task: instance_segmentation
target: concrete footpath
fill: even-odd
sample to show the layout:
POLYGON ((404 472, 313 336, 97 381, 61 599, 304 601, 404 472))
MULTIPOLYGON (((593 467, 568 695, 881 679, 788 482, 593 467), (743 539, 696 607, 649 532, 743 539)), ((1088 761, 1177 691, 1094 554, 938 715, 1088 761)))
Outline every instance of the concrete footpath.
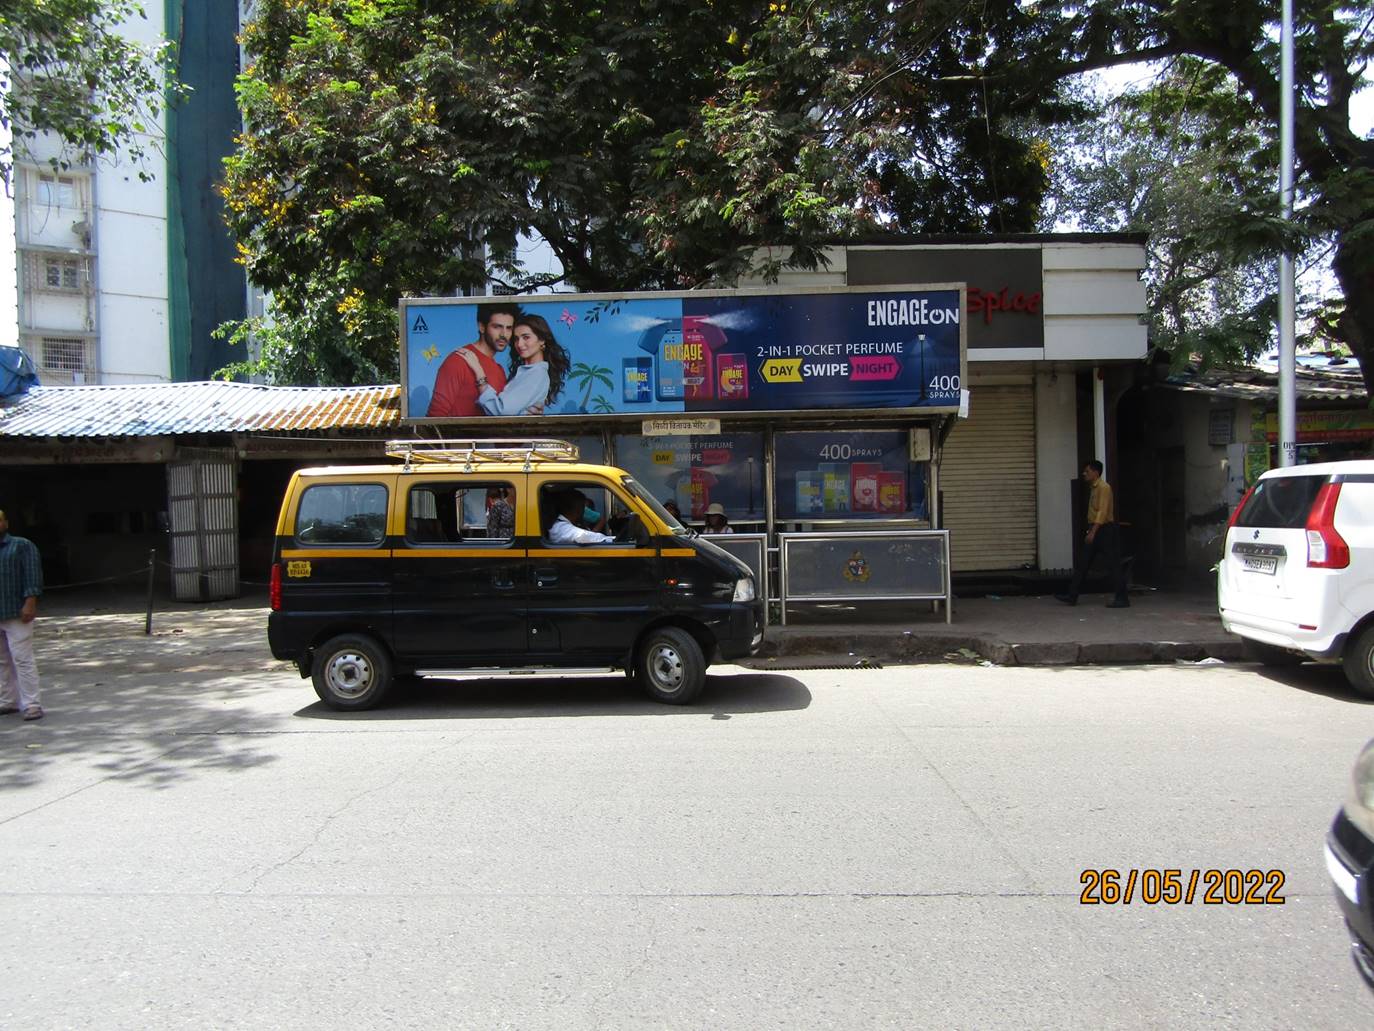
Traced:
MULTIPOLYGON (((1205 660, 1238 660, 1243 657, 1240 639, 1222 631, 1212 594, 1136 592, 1128 609, 1106 609, 1107 595, 1085 595, 1075 607, 1063 605, 1050 596, 978 597, 956 599, 950 625, 926 603, 816 606, 789 610, 789 626, 770 626, 762 654, 746 665, 775 669, 813 665, 853 666, 877 663, 932 662, 989 662, 999 665, 1072 665, 1195 662, 1205 660)), ((127 637, 129 647, 172 648, 182 656, 230 651, 238 662, 272 664, 266 641, 266 598, 254 595, 223 603, 197 604, 156 601, 151 642, 143 633, 145 602, 139 597, 53 591, 43 600, 40 651, 61 641, 76 644, 94 635, 108 644, 127 637)))
POLYGON ((1000 665, 1085 665, 1243 659, 1241 639, 1222 630, 1213 594, 1133 592, 1131 608, 1107 609, 1108 595, 1084 595, 1076 606, 1063 605, 1051 596, 982 597, 956 598, 950 625, 923 604, 899 619, 891 606, 861 622, 855 609, 803 611, 795 620, 789 608, 788 626, 770 627, 765 655, 775 667, 805 656, 842 655, 852 664, 867 659, 882 662, 985 661, 1000 665))

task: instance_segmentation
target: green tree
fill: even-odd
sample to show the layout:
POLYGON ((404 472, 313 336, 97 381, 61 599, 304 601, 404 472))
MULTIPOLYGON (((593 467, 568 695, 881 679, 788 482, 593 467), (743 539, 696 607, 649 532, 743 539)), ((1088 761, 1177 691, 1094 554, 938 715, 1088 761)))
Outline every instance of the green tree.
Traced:
MULTIPOLYGON (((1374 231, 1374 143, 1351 130, 1349 101, 1364 83, 1374 41, 1369 5, 1298 0, 1296 149, 1301 212, 1289 225, 1278 218, 1275 138, 1279 112, 1278 0, 1238 3, 1233 0, 1042 0, 1035 4, 819 2, 776 8, 723 88, 703 109, 701 120, 663 149, 663 190, 649 197, 646 215, 652 245, 664 250, 722 223, 743 231, 782 226, 774 240, 808 250, 839 220, 849 232, 867 225, 882 231, 1008 231, 1032 228, 1045 197, 1055 135, 1015 134, 1015 125, 1069 126, 1089 113, 1070 88, 1082 73, 1124 64, 1175 61, 1204 87, 1195 96, 1184 81, 1140 100, 1158 108, 1130 111, 1116 149, 1162 147, 1137 137, 1158 131, 1170 107, 1200 133, 1203 119, 1242 138, 1213 140, 1222 150, 1209 158, 1201 141, 1188 155, 1207 179, 1199 196, 1173 199, 1211 206, 1193 232, 1178 217, 1170 257, 1183 260, 1159 294, 1166 339, 1245 351, 1259 346, 1267 307, 1241 280, 1283 249, 1295 254, 1329 243, 1342 293, 1326 328, 1363 360, 1368 383, 1374 378, 1374 231), (1261 163, 1241 167, 1246 151, 1261 163)), ((1169 203, 1161 187, 1149 203, 1169 203)))
MULTIPOLYGON (((1296 0, 1296 151, 1298 206, 1295 218, 1287 225, 1278 217, 1275 150, 1280 103, 1277 1, 1234 5, 1227 0, 1191 0, 1163 5, 1144 0, 1083 4, 1060 0, 1041 7, 1056 24, 1050 58, 1032 69, 997 69, 1001 81, 1021 80, 1026 88, 1086 69, 1140 60, 1177 60, 1185 75, 1143 99, 1160 109, 1146 112, 1156 128, 1173 116, 1196 125, 1199 113, 1214 131, 1199 138, 1198 150, 1211 148, 1215 160, 1206 205, 1195 230, 1181 234, 1179 243, 1195 255, 1219 255, 1226 259, 1212 278, 1224 296, 1227 272, 1268 260, 1282 250, 1300 257, 1328 248, 1343 298, 1322 304, 1318 330, 1346 346, 1360 359, 1367 386, 1374 383, 1374 296, 1367 288, 1374 276, 1374 140, 1360 137, 1351 126, 1351 98, 1363 87, 1374 42, 1369 5, 1296 0), (1206 68, 1201 91, 1189 68, 1206 68), (1247 147, 1254 156, 1253 167, 1243 167, 1247 147)), ((1229 319, 1192 321, 1214 347, 1228 340, 1251 352, 1271 338, 1273 303, 1235 288, 1229 319)), ((1186 287, 1191 274, 1185 267, 1177 281, 1186 287)), ((1198 265, 1191 277, 1205 277, 1206 265, 1198 265)))
MULTIPOLYGON (((248 130, 227 174, 226 198, 249 274, 276 294, 280 338, 297 351, 288 366, 320 377, 395 367, 394 303, 405 293, 447 293, 497 275, 519 290, 535 285, 502 257, 485 268, 479 253, 531 229, 548 240, 576 288, 610 292, 731 282, 774 243, 781 262, 814 265, 835 235, 1033 230, 1039 224, 1054 157, 1046 138, 1026 135, 1024 125, 1064 126, 1091 114, 1067 86, 1091 68, 1186 57, 1233 76, 1236 125, 1277 123, 1277 0, 1237 5, 1231 0, 1069 0, 971 5, 961 0, 814 0, 803 5, 707 0, 441 3, 437 0, 264 0, 244 39, 251 60, 239 85, 248 130)), ((1329 238, 1345 302, 1335 329, 1358 356, 1374 347, 1374 292, 1362 289, 1374 273, 1374 144, 1350 131, 1348 101, 1363 81, 1371 44, 1365 8, 1300 0, 1298 142, 1303 218, 1285 227, 1248 176, 1228 195, 1219 174, 1211 198, 1234 209, 1232 259, 1244 263, 1329 238)), ((1250 298, 1216 291, 1216 305, 1246 307, 1250 298)), ((1191 308, 1179 303, 1178 332, 1193 332, 1191 308)))
MULTIPOLYGON (((1269 230, 1256 234, 1255 225, 1277 224, 1278 202, 1273 187, 1279 169, 1275 127, 1253 119, 1233 77, 1217 65, 1185 57, 1171 62, 1156 79, 1107 102, 1086 94, 1085 103, 1099 108, 1096 118, 1050 130, 1051 180, 1041 218, 1042 229, 1147 232, 1147 277, 1152 345, 1170 351, 1181 361, 1196 353, 1209 362, 1250 359, 1268 347, 1276 315, 1277 239, 1269 230)), ((1313 263, 1329 256, 1329 240, 1296 237, 1313 263)), ((1321 298, 1313 297, 1304 306, 1309 314, 1318 310, 1321 298)))
POLYGON ((249 59, 237 85, 246 127, 237 153, 227 163, 224 191, 229 220, 250 278, 273 292, 275 327, 258 368, 280 382, 333 382, 395 376, 397 353, 394 306, 402 295, 443 294, 483 285, 491 275, 520 290, 541 285, 515 266, 511 244, 521 232, 536 232, 552 246, 569 282, 580 289, 618 291, 680 285, 691 278, 643 247, 636 201, 647 189, 663 133, 692 119, 716 87, 717 74, 738 56, 728 14, 751 5, 680 0, 547 3, 517 0, 454 4, 428 0, 261 0, 242 38, 249 59))
POLYGON ((135 163, 143 159, 167 94, 173 99, 182 91, 172 78, 173 45, 166 41, 148 47, 121 35, 121 26, 145 15, 136 0, 8 0, 0 17, 0 129, 8 129, 13 143, 0 143, 0 178, 9 189, 15 146, 28 149, 45 133, 53 133, 58 147, 48 160, 57 169, 122 150, 135 163))

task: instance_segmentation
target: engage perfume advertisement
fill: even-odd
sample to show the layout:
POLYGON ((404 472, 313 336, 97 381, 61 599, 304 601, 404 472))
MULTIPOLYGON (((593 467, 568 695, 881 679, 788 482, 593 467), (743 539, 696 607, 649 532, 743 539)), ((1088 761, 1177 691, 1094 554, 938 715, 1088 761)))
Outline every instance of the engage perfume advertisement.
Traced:
POLYGON ((866 518, 895 518, 928 519, 926 463, 910 463, 908 434, 903 431, 800 431, 778 433, 775 438, 777 507, 779 519, 803 521, 866 518))
MULTIPOLYGON (((411 421, 566 416, 881 409, 957 410, 966 364, 961 287, 918 290, 848 289, 820 292, 732 291, 599 297, 573 295, 408 299, 401 302, 403 417, 411 421)), ((882 485, 871 483, 881 500, 882 485)))
POLYGON ((701 521, 712 504, 720 504, 730 524, 762 522, 765 516, 764 434, 747 432, 705 436, 625 436, 617 438, 617 463, 662 502, 675 501, 682 516, 690 521, 701 521))

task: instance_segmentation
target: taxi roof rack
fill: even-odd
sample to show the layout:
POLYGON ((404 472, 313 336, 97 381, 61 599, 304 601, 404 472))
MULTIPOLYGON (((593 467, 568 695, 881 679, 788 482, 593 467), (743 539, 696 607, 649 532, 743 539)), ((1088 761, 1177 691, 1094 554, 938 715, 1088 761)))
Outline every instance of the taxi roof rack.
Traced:
POLYGON ((576 462, 580 460, 579 447, 569 442, 550 438, 510 439, 430 439, 390 440, 386 442, 387 457, 403 459, 405 470, 410 470, 413 463, 462 463, 469 472, 478 464, 523 462, 527 472, 534 462, 576 462))

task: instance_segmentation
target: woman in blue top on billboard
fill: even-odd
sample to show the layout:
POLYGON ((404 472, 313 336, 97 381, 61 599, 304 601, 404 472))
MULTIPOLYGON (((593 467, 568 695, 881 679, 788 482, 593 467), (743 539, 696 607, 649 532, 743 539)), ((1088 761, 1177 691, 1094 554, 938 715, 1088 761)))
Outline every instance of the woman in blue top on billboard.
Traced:
POLYGON ((499 394, 487 382, 476 356, 466 351, 457 351, 472 369, 478 388, 477 404, 487 415, 539 415, 554 402, 560 394, 571 364, 566 350, 558 344, 546 320, 539 315, 525 314, 519 317, 513 328, 511 370, 514 375, 499 394))

